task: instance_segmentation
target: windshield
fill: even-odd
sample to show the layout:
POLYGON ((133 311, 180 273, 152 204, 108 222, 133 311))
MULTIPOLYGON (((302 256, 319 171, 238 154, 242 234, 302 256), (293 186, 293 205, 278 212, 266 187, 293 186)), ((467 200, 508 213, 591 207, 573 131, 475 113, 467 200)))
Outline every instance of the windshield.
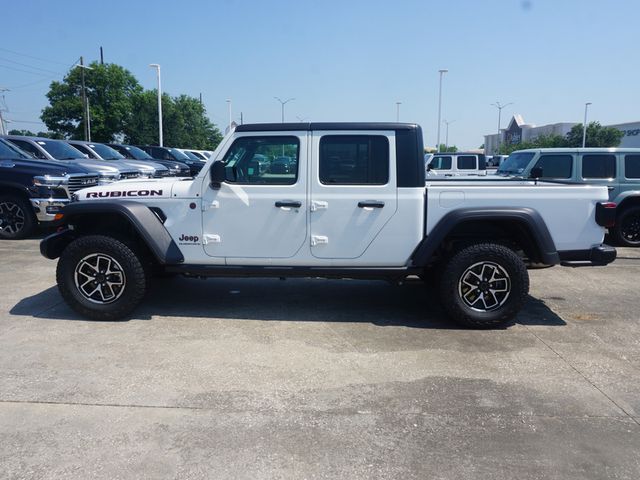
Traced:
POLYGON ((47 141, 37 140, 36 142, 54 158, 60 160, 84 159, 85 155, 74 147, 62 141, 51 140, 47 141))
POLYGON ((0 159, 4 160, 9 159, 14 159, 18 158, 25 159, 32 158, 27 155, 17 148, 8 143, 3 140, 0 140, 0 159))
POLYGON ((153 159, 148 153, 137 147, 133 146, 125 146, 121 148, 123 148, 127 151, 130 157, 131 158, 139 160, 153 160, 153 159))
POLYGON ((497 170, 497 174, 504 175, 521 175, 535 155, 535 152, 514 152, 504 161, 497 170))
POLYGON ((176 160, 182 161, 183 160, 192 160, 186 154, 176 149, 170 148, 168 150, 174 158, 176 160))
POLYGON ((118 160, 126 158, 115 150, 105 145, 99 144, 89 144, 88 146, 96 152, 102 159, 109 160, 118 160))
POLYGON ((197 161, 201 161, 203 160, 196 155, 189 151, 184 151, 181 153, 184 153, 189 159, 197 161))

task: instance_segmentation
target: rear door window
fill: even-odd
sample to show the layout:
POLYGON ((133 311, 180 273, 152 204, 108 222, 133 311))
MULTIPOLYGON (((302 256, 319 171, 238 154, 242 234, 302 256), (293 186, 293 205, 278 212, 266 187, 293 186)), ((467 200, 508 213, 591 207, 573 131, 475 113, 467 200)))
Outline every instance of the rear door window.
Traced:
POLYGON ((640 178, 640 154, 635 155, 625 155, 625 178, 636 179, 640 178))
POLYGON ((389 151, 389 143, 387 137, 375 135, 325 135, 320 140, 319 172, 320 182, 326 184, 375 185, 384 185, 388 183, 390 166, 389 151))
POLYGON ((604 179, 615 178, 616 174, 616 156, 609 154, 587 154, 582 156, 582 177, 585 179, 604 179))
POLYGON ((476 156, 470 155, 462 155, 457 157, 457 170, 476 170, 476 156))
POLYGON ((543 169, 542 178, 568 179, 572 177, 573 156, 564 154, 547 154, 540 157, 535 166, 543 169))

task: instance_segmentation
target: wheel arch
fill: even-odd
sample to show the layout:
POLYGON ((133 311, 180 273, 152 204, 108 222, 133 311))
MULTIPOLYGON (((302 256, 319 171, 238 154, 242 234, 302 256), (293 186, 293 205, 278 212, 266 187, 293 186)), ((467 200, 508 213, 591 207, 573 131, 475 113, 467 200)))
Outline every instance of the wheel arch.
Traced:
POLYGON ((617 216, 620 216, 626 209, 637 206, 640 206, 640 191, 631 191, 625 192, 622 196, 616 199, 617 206, 616 210, 617 216))
POLYGON ((40 250, 45 257, 52 259, 58 258, 66 246, 76 238, 89 234, 103 234, 117 238, 128 237, 138 241, 152 254, 154 260, 162 265, 171 264, 181 264, 184 260, 183 254, 164 226, 158 214, 145 205, 137 202, 127 201, 110 202, 94 201, 70 203, 62 211, 64 224, 70 227, 47 237, 41 241, 40 250))
POLYGON ((451 247, 457 242, 475 242, 482 240, 498 244, 501 240, 507 240, 522 249, 532 262, 547 265, 554 265, 559 263, 560 259, 553 240, 547 227, 541 216, 536 210, 529 208, 514 208, 496 207, 494 208, 465 208, 452 211, 445 215, 434 227, 415 250, 412 256, 412 261, 415 266, 426 266, 438 252, 451 247))

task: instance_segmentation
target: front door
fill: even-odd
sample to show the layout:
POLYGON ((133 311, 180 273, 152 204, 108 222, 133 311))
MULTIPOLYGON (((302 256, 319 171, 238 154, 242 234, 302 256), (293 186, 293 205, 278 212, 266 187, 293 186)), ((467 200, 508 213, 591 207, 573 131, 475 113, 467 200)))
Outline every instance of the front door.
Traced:
POLYGON ((307 170, 307 131, 252 135, 248 133, 235 139, 225 155, 226 180, 219 189, 212 188, 207 180, 203 187, 203 240, 205 253, 214 257, 225 257, 228 264, 254 264, 285 263, 281 259, 293 257, 305 244, 307 233, 307 214, 308 210, 306 174, 307 170))
POLYGON ((397 210, 395 139, 394 132, 352 132, 314 131, 312 139, 312 161, 310 185, 310 246, 312 255, 317 258, 328 259, 354 259, 362 256, 397 210))

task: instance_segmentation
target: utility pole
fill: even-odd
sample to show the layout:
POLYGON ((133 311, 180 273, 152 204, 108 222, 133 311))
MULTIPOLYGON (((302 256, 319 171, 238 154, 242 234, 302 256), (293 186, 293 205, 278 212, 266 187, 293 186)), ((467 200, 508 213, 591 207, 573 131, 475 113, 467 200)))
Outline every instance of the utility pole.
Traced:
POLYGON ((241 125, 245 124, 243 122, 243 112, 240 112, 240 121, 241 125))
POLYGON ((102 66, 104 63, 103 51, 103 47, 101 45, 100 48, 100 62, 102 66))
MULTIPOLYGON (((0 134, 5 136, 8 132, 7 131, 5 121, 2 115, 3 110, 0 106, 0 134)), ((0 88, 0 93, 3 93, 9 91, 9 89, 1 87, 0 88)), ((2 99, 4 100, 4 95, 2 95, 2 99)), ((6 101, 5 104, 6 106, 6 101)))
POLYGON ((436 151, 439 152, 440 144, 440 138, 441 118, 441 114, 442 92, 442 81, 444 73, 446 73, 449 71, 446 69, 442 69, 438 71, 440 75, 439 78, 439 84, 438 107, 438 113, 437 130, 437 134, 436 151))
POLYGON ((201 106, 202 104, 202 93, 200 93, 199 96, 199 102, 201 106))
POLYGON ((584 121, 583 126, 583 131, 582 148, 585 148, 586 144, 587 121, 587 114, 588 106, 592 104, 591 102, 586 102, 585 105, 584 121))
POLYGON ((89 122, 88 118, 89 112, 87 98, 86 93, 84 64, 83 61, 83 56, 80 57, 81 78, 82 96, 84 118, 84 141, 90 141, 89 136, 89 122))
POLYGON ((226 101, 228 105, 228 130, 231 131, 232 123, 232 101, 231 99, 227 99, 226 101))
POLYGON ((400 116, 400 106, 402 103, 403 102, 396 101, 396 122, 399 122, 400 116))
POLYGON ((284 123, 285 115, 285 105, 289 102, 295 100, 295 98, 290 98, 284 101, 282 100, 278 97, 274 97, 277 101, 281 103, 281 122, 284 123))
POLYGON ((498 154, 499 152, 500 143, 501 117, 501 113, 502 109, 508 106, 513 104, 513 102, 508 103, 504 105, 502 105, 498 100, 494 103, 490 105, 493 106, 497 108, 498 110, 498 139, 495 153, 498 154))

